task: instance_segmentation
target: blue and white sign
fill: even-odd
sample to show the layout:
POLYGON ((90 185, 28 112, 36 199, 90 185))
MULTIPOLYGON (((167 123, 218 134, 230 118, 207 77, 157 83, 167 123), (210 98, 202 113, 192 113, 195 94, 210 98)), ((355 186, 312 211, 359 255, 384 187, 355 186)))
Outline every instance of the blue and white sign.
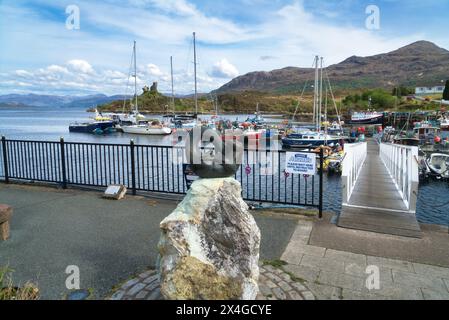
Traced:
POLYGON ((290 174, 311 175, 316 175, 316 155, 312 153, 308 153, 286 152, 286 167, 285 171, 290 174))

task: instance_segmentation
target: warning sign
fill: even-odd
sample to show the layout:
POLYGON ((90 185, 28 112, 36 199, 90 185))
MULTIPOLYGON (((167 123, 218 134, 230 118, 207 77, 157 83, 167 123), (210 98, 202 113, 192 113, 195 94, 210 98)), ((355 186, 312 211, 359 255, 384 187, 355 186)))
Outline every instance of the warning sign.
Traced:
POLYGON ((305 175, 315 175, 316 171, 316 155, 312 153, 306 153, 286 152, 286 163, 285 170, 287 173, 305 175))

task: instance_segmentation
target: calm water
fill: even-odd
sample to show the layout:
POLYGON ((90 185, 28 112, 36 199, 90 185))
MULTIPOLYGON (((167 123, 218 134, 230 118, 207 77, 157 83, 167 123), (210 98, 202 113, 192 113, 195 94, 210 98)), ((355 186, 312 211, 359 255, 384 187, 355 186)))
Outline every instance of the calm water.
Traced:
MULTIPOLYGON (((68 127, 70 123, 87 121, 92 114, 86 113, 85 109, 69 108, 34 108, 28 108, 14 109, 0 108, 0 134, 12 139, 58 141, 61 136, 67 141, 79 142, 114 143, 128 143, 132 138, 137 144, 162 145, 172 145, 172 136, 161 137, 155 136, 139 136, 120 133, 102 136, 74 133, 69 132, 68 127)), ((435 181, 420 185, 417 214, 419 222, 445 225, 449 225, 449 183, 435 181)), ((324 204, 325 210, 337 213, 341 211, 341 180, 338 176, 330 177, 325 176, 325 187, 324 204)), ((245 120, 248 115, 228 116, 229 120, 245 120)))

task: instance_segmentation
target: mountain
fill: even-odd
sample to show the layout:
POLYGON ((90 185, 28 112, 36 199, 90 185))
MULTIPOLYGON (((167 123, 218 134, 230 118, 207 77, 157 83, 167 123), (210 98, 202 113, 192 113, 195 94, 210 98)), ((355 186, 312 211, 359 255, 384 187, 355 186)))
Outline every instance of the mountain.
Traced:
POLYGON ((76 107, 85 108, 103 104, 118 100, 122 100, 128 97, 124 95, 107 96, 103 94, 99 94, 83 96, 65 96, 47 95, 27 94, 25 95, 17 94, 0 95, 0 104, 7 105, 23 105, 37 107, 76 107))
MULTIPOLYGON (((352 56, 340 63, 329 66, 327 70, 332 85, 337 89, 384 88, 389 88, 400 85, 407 86, 428 86, 440 84, 442 80, 449 79, 449 51, 427 41, 419 41, 388 53, 365 57, 352 56)), ((282 69, 265 72, 253 72, 237 77, 217 90, 216 93, 226 93, 248 91, 263 91, 275 93, 291 93, 301 91, 307 81, 313 85, 314 70, 310 68, 287 67, 282 69)))

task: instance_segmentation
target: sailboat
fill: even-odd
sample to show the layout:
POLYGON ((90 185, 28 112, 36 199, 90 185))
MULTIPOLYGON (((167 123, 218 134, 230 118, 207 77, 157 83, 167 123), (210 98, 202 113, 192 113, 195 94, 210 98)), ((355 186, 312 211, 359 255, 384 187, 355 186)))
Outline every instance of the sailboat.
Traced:
POLYGON ((315 132, 309 129, 305 129, 295 133, 291 133, 281 140, 284 148, 312 148, 327 145, 337 144, 340 141, 341 137, 335 136, 331 136, 325 132, 321 132, 322 108, 323 75, 323 58, 321 58, 321 66, 319 66, 320 58, 316 55, 314 64, 315 66, 315 75, 314 96, 313 115, 315 128, 315 132))
POLYGON ((194 78, 195 88, 194 86, 195 91, 194 95, 195 107, 195 113, 193 114, 175 115, 173 120, 176 128, 189 130, 199 125, 198 120, 198 97, 197 74, 197 62, 196 39, 196 32, 193 32, 193 37, 194 59, 194 78))
POLYGON ((168 135, 172 133, 172 129, 163 125, 158 121, 149 122, 141 124, 139 123, 143 122, 142 116, 139 114, 138 107, 137 82, 137 69, 136 46, 136 41, 134 41, 133 53, 134 67, 134 75, 133 73, 134 81, 134 88, 135 90, 134 94, 135 100, 134 110, 129 118, 131 119, 132 125, 126 125, 122 127, 123 132, 130 134, 153 135, 168 135))

